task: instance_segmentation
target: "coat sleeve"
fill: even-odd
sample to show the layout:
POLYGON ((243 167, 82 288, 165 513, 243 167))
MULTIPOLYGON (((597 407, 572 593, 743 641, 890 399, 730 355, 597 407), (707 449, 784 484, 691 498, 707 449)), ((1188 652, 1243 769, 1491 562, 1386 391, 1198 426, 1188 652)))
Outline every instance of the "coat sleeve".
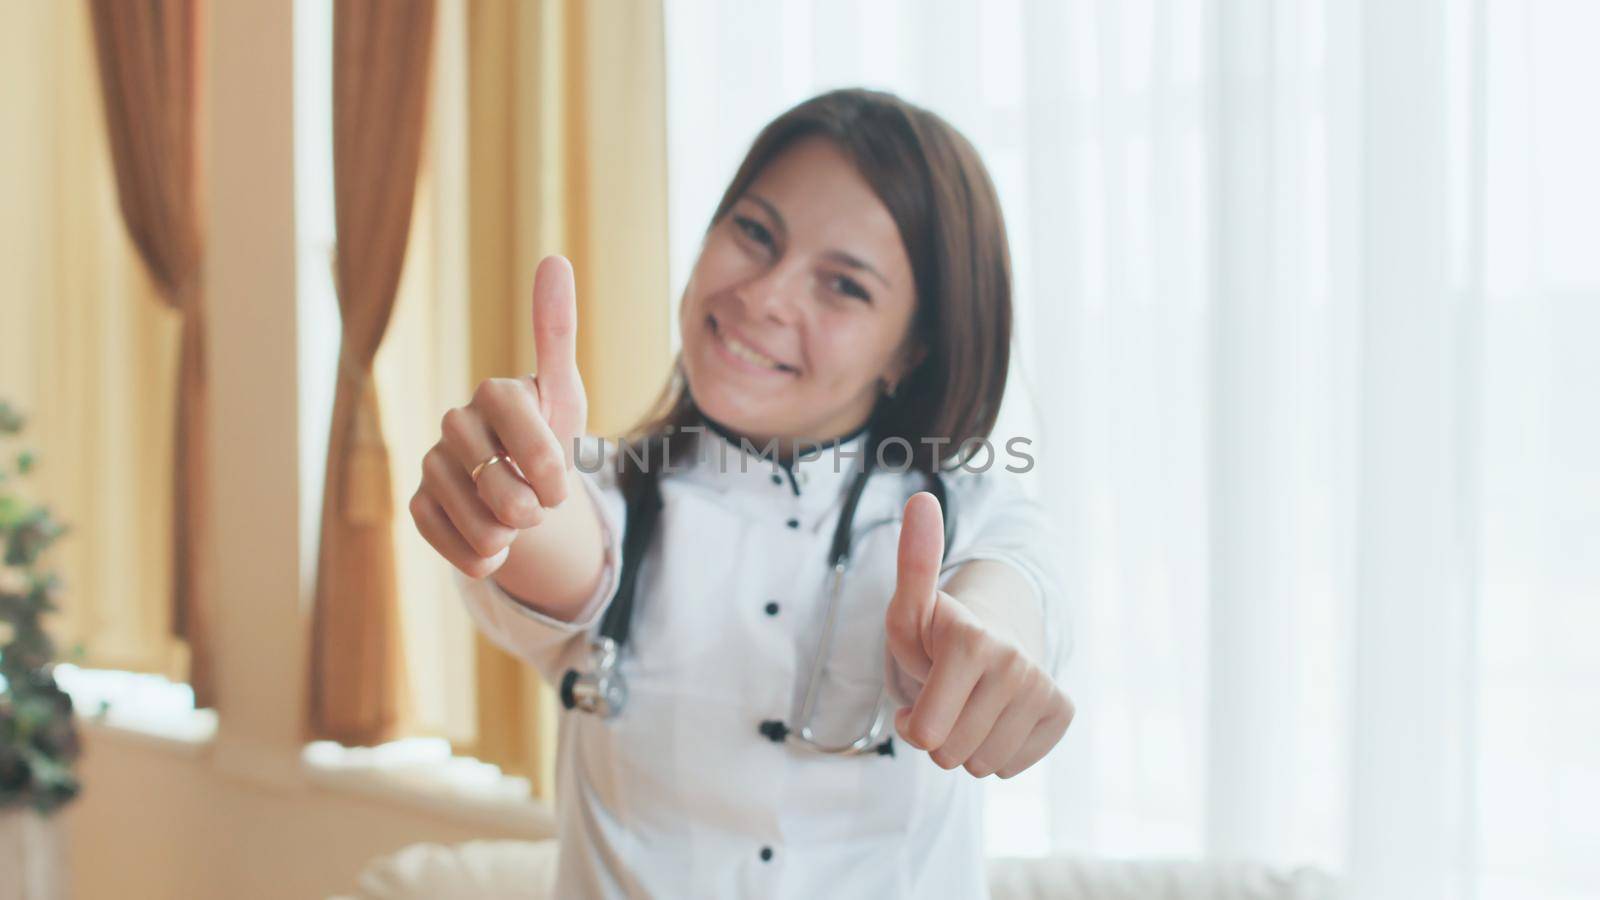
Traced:
MULTIPOLYGON (((1052 678, 1059 679, 1070 648, 1070 628, 1063 576, 1059 568, 1061 538, 1045 505, 1024 491, 1017 474, 998 468, 976 473, 960 470, 946 475, 954 531, 937 582, 942 590, 965 563, 982 559, 1008 564, 1021 573, 1031 588, 1031 600, 1040 606, 1043 626, 1043 666, 1052 678)), ((911 705, 919 690, 889 658, 888 669, 890 692, 901 705, 911 705)))
POLYGON ((586 652, 585 634, 597 627, 615 593, 620 575, 621 543, 625 512, 614 466, 616 450, 607 443, 589 439, 580 457, 579 478, 598 512, 604 545, 603 569, 597 588, 571 622, 558 619, 511 595, 490 576, 474 580, 452 566, 452 578, 475 625, 490 641, 513 655, 535 666, 548 683, 558 685, 563 672, 580 660, 586 652), (587 471, 597 458, 601 461, 597 471, 587 471), (596 442, 604 448, 599 454, 589 448, 596 442))

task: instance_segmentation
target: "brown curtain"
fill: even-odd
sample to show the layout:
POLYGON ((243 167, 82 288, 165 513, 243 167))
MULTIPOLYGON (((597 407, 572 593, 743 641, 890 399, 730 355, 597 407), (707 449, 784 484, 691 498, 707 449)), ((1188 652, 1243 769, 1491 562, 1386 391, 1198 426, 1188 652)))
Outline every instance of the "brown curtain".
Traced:
POLYGON ((338 0, 334 6, 333 83, 336 281, 343 332, 327 463, 312 638, 308 729, 311 737, 367 746, 396 737, 401 729, 405 697, 396 578, 389 454, 382 433, 372 364, 389 322, 404 261, 420 158, 435 12, 433 0, 338 0))
POLYGON ((181 315, 174 456, 172 624, 175 635, 187 643, 190 653, 189 679, 197 707, 214 706, 213 663, 210 648, 212 597, 206 409, 207 402, 198 187, 199 36, 202 0, 89 0, 109 142, 122 214, 130 235, 164 302, 181 315))
MULTIPOLYGON (((589 393, 591 434, 615 436, 643 415, 671 367, 667 217, 664 16, 660 0, 619 3, 578 0, 476 0, 468 6, 469 118, 468 131, 470 382, 536 369, 529 311, 534 266, 546 253, 563 252, 573 261, 580 305, 579 364, 589 393)), ((477 737, 459 750, 531 779, 537 797, 553 800, 558 700, 534 669, 477 634, 476 639, 477 737)))

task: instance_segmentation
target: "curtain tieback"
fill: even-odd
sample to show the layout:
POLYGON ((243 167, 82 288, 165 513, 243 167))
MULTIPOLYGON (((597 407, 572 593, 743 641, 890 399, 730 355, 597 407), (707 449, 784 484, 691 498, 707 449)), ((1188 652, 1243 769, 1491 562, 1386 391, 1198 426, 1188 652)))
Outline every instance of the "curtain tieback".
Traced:
POLYGON ((344 521, 355 524, 379 524, 388 522, 392 517, 391 481, 388 451, 382 432, 375 384, 370 369, 359 365, 347 345, 342 345, 339 357, 340 377, 350 382, 353 393, 344 487, 341 498, 341 511, 344 521))

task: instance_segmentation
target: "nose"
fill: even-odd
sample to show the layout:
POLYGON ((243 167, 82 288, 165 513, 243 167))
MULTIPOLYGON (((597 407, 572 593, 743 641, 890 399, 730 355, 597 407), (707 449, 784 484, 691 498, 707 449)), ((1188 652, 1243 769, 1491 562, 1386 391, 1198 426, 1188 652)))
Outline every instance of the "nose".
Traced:
POLYGON ((795 322, 809 273, 803 266, 781 259, 744 283, 736 293, 751 319, 762 318, 785 324, 795 322))

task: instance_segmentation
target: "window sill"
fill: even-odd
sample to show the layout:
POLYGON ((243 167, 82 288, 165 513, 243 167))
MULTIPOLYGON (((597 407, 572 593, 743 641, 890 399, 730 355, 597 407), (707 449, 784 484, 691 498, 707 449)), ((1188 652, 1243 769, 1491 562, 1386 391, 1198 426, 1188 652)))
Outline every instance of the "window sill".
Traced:
POLYGON ((188 688, 154 676, 58 667, 59 681, 73 698, 79 723, 87 733, 151 748, 183 758, 204 759, 210 768, 270 789, 290 791, 318 790, 370 800, 479 828, 487 828, 538 839, 556 834, 554 813, 546 803, 532 798, 528 780, 503 774, 497 767, 472 758, 452 756, 448 742, 435 738, 411 738, 372 748, 350 748, 322 740, 302 747, 269 747, 219 734, 216 711, 194 709, 188 688))
POLYGON ((78 713, 78 723, 88 730, 162 749, 184 756, 197 757, 205 755, 214 740, 217 720, 211 710, 192 711, 193 718, 185 721, 167 720, 140 720, 133 716, 90 713, 78 713))
POLYGON ((91 731, 111 735, 190 756, 201 756, 213 744, 217 732, 217 719, 214 710, 194 709, 192 692, 187 685, 175 683, 156 675, 120 671, 84 669, 68 663, 53 667, 58 685, 72 698, 78 721, 91 731))
POLYGON ((309 782, 331 791, 406 805, 439 815, 466 821, 475 826, 510 830, 533 839, 550 837, 556 833, 555 817, 548 804, 533 798, 526 778, 506 775, 495 766, 469 757, 451 756, 448 742, 437 738, 411 738, 372 748, 348 748, 323 740, 306 746, 302 754, 302 768, 309 782))

